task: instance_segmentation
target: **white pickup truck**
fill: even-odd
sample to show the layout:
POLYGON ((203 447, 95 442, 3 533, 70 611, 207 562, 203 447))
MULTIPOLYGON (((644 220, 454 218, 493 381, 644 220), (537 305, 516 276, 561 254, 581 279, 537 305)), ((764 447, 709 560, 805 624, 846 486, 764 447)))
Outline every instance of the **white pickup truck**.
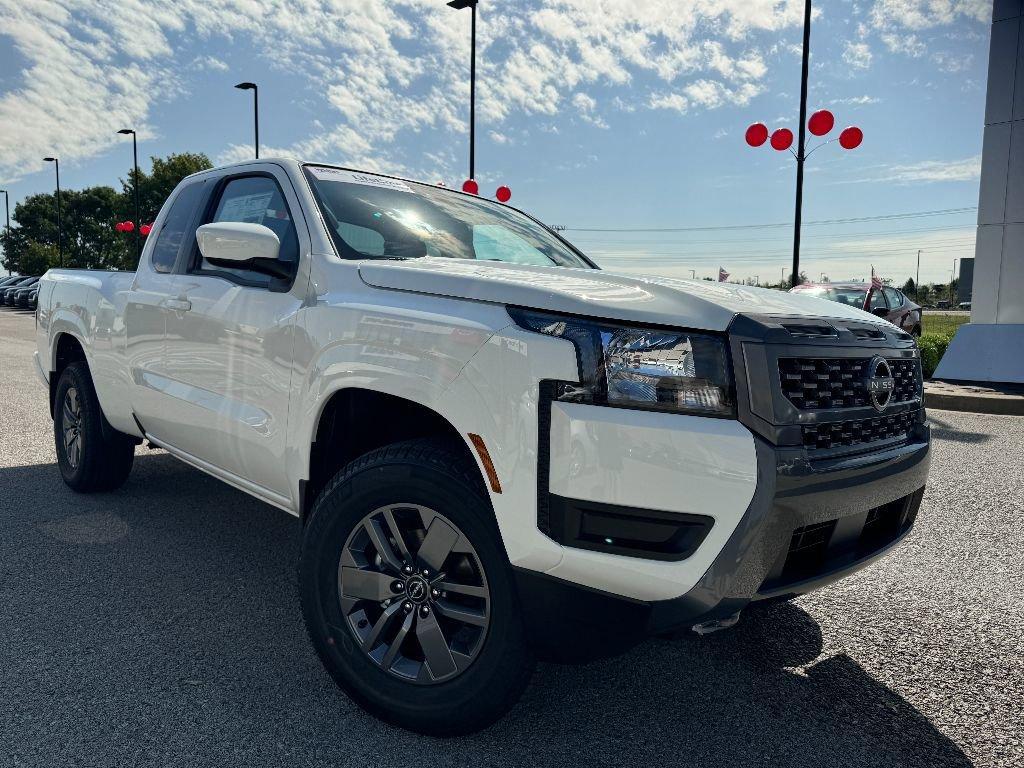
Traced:
POLYGON ((472 732, 496 720, 516 702, 538 659, 583 660, 621 652, 649 634, 728 627, 751 602, 789 598, 843 577, 886 553, 910 531, 921 501, 930 458, 919 353, 911 336, 870 314, 829 301, 736 285, 609 274, 534 218, 505 205, 432 185, 318 164, 262 159, 208 171, 184 179, 162 208, 135 273, 52 270, 41 281, 37 314, 39 375, 49 392, 59 470, 75 491, 110 491, 125 482, 142 440, 302 520, 304 531, 298 576, 302 609, 312 642, 330 674, 360 706, 389 721, 430 735, 472 732))

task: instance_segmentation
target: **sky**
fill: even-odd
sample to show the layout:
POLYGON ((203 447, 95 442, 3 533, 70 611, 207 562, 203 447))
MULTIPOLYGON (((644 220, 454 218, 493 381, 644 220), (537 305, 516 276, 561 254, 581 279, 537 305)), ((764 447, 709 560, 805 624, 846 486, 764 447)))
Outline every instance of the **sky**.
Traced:
MULTIPOLYGON (((606 269, 634 273, 716 276, 721 265, 736 279, 778 280, 790 265, 796 165, 791 153, 745 145, 744 131, 753 121, 797 131, 803 2, 760 0, 479 0, 476 175, 486 196, 505 183, 513 192, 512 203, 555 226, 606 269)), ((259 83, 261 156, 287 155, 459 186, 468 173, 469 12, 450 9, 440 0, 0 0, 0 184, 15 202, 32 193, 53 191, 53 166, 40 158, 60 156, 62 187, 119 184, 131 165, 130 138, 115 134, 122 127, 137 128, 142 159, 184 151, 206 152, 216 164, 249 158, 253 152, 251 94, 231 87, 243 79, 259 83)), ((956 259, 973 256, 991 10, 991 0, 817 0, 812 26, 809 110, 832 109, 839 129, 857 124, 866 137, 855 151, 826 143, 806 163, 802 268, 814 279, 868 278, 871 266, 897 284, 915 275, 918 249, 922 282, 948 281, 956 259)))

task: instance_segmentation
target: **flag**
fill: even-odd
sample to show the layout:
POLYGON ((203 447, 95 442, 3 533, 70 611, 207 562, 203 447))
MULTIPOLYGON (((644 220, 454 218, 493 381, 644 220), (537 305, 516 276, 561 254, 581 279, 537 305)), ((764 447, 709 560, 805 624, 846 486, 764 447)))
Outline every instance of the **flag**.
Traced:
POLYGON ((718 282, 726 282, 730 275, 724 268, 720 266, 718 280, 718 282))
POLYGON ((872 289, 877 289, 881 288, 883 284, 881 278, 876 275, 875 269, 873 265, 871 267, 871 285, 872 289))

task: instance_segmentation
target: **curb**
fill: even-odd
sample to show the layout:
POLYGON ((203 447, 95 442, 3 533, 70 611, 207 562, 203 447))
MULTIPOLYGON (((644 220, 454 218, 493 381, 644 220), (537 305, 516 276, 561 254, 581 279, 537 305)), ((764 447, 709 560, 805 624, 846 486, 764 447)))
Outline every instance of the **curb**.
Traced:
POLYGON ((925 382, 925 407, 934 409, 985 414, 1024 416, 1024 395, 1000 392, 996 390, 983 389, 976 386, 962 386, 946 382, 925 382))

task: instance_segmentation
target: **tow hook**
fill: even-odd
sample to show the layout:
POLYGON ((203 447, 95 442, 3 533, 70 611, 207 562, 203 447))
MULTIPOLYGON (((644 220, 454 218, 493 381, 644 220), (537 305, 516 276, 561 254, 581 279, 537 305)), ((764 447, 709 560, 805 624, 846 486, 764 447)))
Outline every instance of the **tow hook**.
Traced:
POLYGON ((739 620, 741 612, 737 612, 727 617, 708 621, 697 624, 692 627, 693 631, 702 636, 733 627, 739 620))

